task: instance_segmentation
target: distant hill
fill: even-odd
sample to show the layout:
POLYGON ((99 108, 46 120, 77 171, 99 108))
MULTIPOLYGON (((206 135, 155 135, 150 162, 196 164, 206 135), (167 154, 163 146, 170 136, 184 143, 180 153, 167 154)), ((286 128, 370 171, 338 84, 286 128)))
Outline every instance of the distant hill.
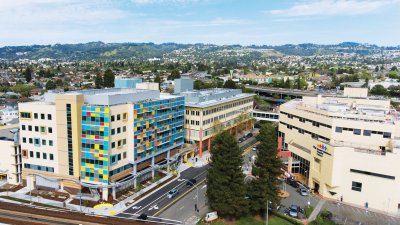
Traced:
MULTIPOLYGON (((89 43, 75 44, 38 45, 24 46, 8 46, 0 48, 0 58, 14 60, 23 58, 26 59, 34 59, 47 58, 72 60, 77 59, 136 59, 161 58, 165 55, 177 50, 193 51, 193 55, 213 55, 211 53, 226 50, 232 51, 239 50, 243 48, 252 49, 256 52, 262 49, 268 49, 275 50, 275 54, 270 55, 262 53, 262 57, 273 57, 281 54, 306 56, 330 54, 341 53, 355 53, 364 55, 385 50, 400 50, 400 46, 394 47, 380 47, 376 45, 361 44, 354 42, 345 42, 335 45, 320 45, 309 43, 295 45, 289 44, 277 46, 264 45, 262 46, 254 46, 227 45, 221 46, 217 45, 195 44, 188 44, 166 43, 161 44, 147 43, 116 43, 90 42, 89 43)), ((258 57, 261 57, 261 54, 254 54, 258 57)))

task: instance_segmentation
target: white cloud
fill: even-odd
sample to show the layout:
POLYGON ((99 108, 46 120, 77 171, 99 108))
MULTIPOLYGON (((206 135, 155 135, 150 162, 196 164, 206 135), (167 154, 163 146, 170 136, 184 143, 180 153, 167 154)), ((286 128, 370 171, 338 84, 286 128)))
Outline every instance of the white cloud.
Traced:
POLYGON ((287 9, 277 10, 272 10, 267 12, 267 13, 278 16, 289 17, 312 16, 322 16, 345 15, 356 15, 369 13, 377 11, 385 7, 398 4, 400 0, 320 0, 318 1, 314 0, 312 1, 303 1, 302 3, 296 4, 291 7, 287 9))

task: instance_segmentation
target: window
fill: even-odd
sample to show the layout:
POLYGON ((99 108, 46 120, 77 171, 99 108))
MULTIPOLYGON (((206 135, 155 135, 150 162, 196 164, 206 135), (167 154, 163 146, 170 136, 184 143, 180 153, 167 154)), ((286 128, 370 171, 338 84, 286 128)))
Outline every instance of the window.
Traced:
POLYGON ((353 181, 352 184, 352 190, 356 191, 361 192, 362 188, 362 183, 353 181))
POLYGON ((27 158, 28 158, 28 151, 26 150, 22 150, 22 157, 27 158))
POLYGON ((42 139, 42 145, 46 145, 46 140, 44 139, 42 139))
POLYGON ((363 130, 363 136, 371 136, 371 130, 363 130))
POLYGON ((126 126, 123 126, 123 132, 126 132, 126 126))
POLYGON ((35 132, 39 132, 39 127, 37 126, 35 126, 35 132))
POLYGON ((189 110, 186 110, 186 115, 189 115, 189 110))
POLYGON ((31 158, 35 157, 34 156, 34 155, 33 151, 30 151, 29 153, 31 158))
POLYGON ((34 138, 34 145, 36 146, 40 146, 40 139, 38 138, 34 138))
POLYGON ((53 146, 53 141, 51 140, 49 140, 49 146, 53 146))
POLYGON ((361 135, 361 130, 359 129, 354 129, 353 132, 354 135, 361 135))
POLYGON ((32 144, 33 144, 33 139, 31 138, 29 138, 29 143, 32 144))
POLYGON ((123 145, 126 145, 126 139, 123 139, 123 145))
POLYGON ((43 153, 43 159, 47 159, 47 153, 43 153))
POLYGON ((45 114, 41 114, 41 119, 44 120, 45 118, 45 114))
POLYGON ((343 128, 341 127, 336 127, 336 133, 342 133, 343 128))
POLYGON ((117 129, 117 134, 121 133, 121 128, 119 126, 117 129))
POLYGON ((31 119, 31 113, 29 112, 20 112, 20 118, 27 119, 31 119))
POLYGON ((34 113, 34 119, 38 119, 38 113, 34 113))
POLYGON ((126 121, 127 119, 127 113, 123 113, 123 120, 126 121))
POLYGON ((48 127, 48 133, 52 133, 52 127, 48 127))
POLYGON ((40 159, 40 152, 36 152, 36 158, 40 159))
POLYGON ((391 138, 391 133, 389 132, 384 132, 383 134, 383 138, 391 138))
POLYGON ((115 129, 112 129, 111 131, 111 135, 114 135, 115 133, 115 129))
POLYGON ((118 140, 118 147, 121 147, 122 143, 122 141, 120 140, 118 140))
POLYGON ((117 114, 117 119, 118 121, 121 120, 121 115, 119 114, 117 114))
POLYGON ((23 143, 26 143, 26 138, 24 136, 22 139, 23 143))
POLYGON ((115 116, 113 114, 111 117, 111 122, 115 121, 115 116))
POLYGON ((115 142, 112 142, 112 148, 115 148, 115 142))
POLYGON ((53 154, 49 154, 50 158, 49 156, 50 160, 54 160, 54 158, 53 154))
POLYGON ((28 125, 28 130, 31 131, 32 131, 32 126, 30 125, 28 125))
POLYGON ((42 126, 40 128, 40 132, 42 133, 46 133, 46 127, 42 126))
POLYGON ((52 120, 52 115, 51 114, 47 114, 47 116, 48 120, 52 120))
POLYGON ((125 159, 127 157, 127 153, 125 152, 123 152, 123 158, 125 159))

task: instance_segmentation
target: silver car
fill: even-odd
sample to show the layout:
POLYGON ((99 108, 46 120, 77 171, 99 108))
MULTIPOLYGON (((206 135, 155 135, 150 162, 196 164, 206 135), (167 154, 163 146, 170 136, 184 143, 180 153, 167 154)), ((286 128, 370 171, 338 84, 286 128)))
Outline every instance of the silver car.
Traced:
POLYGON ((289 216, 296 218, 298 217, 298 206, 294 205, 291 205, 289 209, 289 216))
POLYGON ((308 190, 304 188, 300 188, 299 191, 300 195, 304 196, 308 196, 308 190))
POLYGON ((173 189, 169 191, 167 195, 167 198, 171 199, 177 195, 179 193, 177 189, 173 189))

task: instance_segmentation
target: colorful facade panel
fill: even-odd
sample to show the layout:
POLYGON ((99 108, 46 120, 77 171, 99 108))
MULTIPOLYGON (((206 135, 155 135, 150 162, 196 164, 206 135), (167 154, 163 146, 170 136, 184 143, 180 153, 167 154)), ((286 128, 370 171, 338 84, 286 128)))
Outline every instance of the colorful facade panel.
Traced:
POLYGON ((141 102, 134 104, 134 157, 135 161, 147 158, 164 150, 178 146, 183 144, 184 128, 184 98, 182 97, 175 98, 141 102))
POLYGON ((109 156, 109 148, 110 124, 110 109, 106 106, 96 106, 84 105, 82 108, 82 131, 81 138, 82 142, 81 161, 81 179, 88 182, 100 184, 101 183, 108 184, 109 156))

